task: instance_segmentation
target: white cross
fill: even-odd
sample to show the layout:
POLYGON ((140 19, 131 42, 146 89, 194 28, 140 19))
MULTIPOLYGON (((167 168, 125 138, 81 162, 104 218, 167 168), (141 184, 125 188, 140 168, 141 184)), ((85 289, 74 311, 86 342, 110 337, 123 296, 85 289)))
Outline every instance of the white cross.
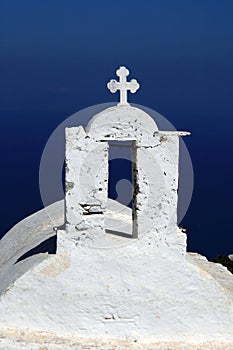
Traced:
POLYGON ((120 78, 118 83, 115 79, 112 79, 108 82, 107 86, 109 90, 113 93, 115 93, 118 89, 120 92, 120 103, 117 105, 128 105, 127 100, 127 90, 130 90, 131 93, 135 93, 139 88, 140 86, 137 81, 133 79, 129 82, 128 83, 126 78, 129 74, 129 70, 126 67, 122 66, 116 71, 116 75, 120 78))

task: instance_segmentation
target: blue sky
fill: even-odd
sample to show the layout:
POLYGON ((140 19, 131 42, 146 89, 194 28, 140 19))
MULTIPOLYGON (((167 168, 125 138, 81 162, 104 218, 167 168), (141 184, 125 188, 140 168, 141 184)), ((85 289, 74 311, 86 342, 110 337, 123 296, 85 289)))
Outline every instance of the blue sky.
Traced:
POLYGON ((233 164, 232 160, 233 92, 233 2, 229 0, 193 0, 116 1, 74 1, 0 0, 0 7, 1 119, 1 139, 2 161, 1 184, 2 203, 0 235, 20 219, 41 208, 38 180, 38 168, 43 147, 54 128, 70 115, 83 108, 99 103, 117 101, 117 94, 111 95, 106 88, 106 83, 114 74, 119 65, 126 65, 141 84, 141 88, 137 94, 130 96, 131 102, 147 106, 159 112, 172 122, 178 130, 192 130, 192 136, 185 140, 193 161, 195 180, 193 201, 183 223, 188 229, 189 249, 211 256, 233 252, 232 223, 232 201, 233 189, 232 180, 233 164))

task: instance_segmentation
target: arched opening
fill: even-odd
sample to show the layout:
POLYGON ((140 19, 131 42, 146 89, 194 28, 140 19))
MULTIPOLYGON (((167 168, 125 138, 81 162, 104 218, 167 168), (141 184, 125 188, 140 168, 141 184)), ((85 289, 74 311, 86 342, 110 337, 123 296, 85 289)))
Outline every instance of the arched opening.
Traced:
POLYGON ((127 211, 128 213, 130 208, 130 212, 131 220, 130 225, 130 233, 128 226, 125 231, 111 230, 108 229, 107 232, 124 236, 131 238, 137 238, 137 234, 136 225, 134 222, 136 219, 135 211, 136 213, 136 191, 137 187, 136 174, 136 164, 135 151, 136 149, 134 140, 126 141, 117 141, 113 140, 108 142, 109 148, 108 175, 108 198, 112 199, 125 206, 128 207, 127 211))

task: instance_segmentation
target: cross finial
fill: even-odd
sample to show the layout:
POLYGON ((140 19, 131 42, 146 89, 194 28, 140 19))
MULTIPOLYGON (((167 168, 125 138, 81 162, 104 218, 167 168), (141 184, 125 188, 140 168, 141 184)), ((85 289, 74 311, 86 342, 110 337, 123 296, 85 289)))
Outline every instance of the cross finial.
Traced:
POLYGON ((128 104, 127 99, 127 90, 130 90, 131 93, 135 93, 139 88, 140 86, 137 81, 133 79, 129 82, 128 83, 126 78, 129 74, 129 70, 126 67, 122 66, 116 71, 116 75, 120 78, 118 83, 115 79, 112 79, 108 82, 107 86, 109 90, 113 93, 115 93, 118 89, 120 92, 120 103, 117 105, 126 105, 128 104))

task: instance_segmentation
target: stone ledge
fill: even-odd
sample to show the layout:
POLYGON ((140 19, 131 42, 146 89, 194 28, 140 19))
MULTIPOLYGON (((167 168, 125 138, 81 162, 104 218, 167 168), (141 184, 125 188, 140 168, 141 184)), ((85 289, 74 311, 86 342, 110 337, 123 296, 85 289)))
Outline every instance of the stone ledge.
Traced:
POLYGON ((24 332, 12 329, 5 330, 0 330, 0 350, 59 350, 63 349, 72 350, 130 350, 128 349, 137 350, 193 350, 233 350, 233 342, 210 341, 202 342, 148 342, 138 341, 134 339, 128 340, 101 338, 89 339, 77 337, 61 337, 56 335, 56 334, 44 332, 34 332, 25 330, 24 332))

